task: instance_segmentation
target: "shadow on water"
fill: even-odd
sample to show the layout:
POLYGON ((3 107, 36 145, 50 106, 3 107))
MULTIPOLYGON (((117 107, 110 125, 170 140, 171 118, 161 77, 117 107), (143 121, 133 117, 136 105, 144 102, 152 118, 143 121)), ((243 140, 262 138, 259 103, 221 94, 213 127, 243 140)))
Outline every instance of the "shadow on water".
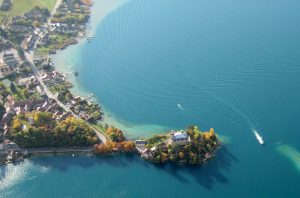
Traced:
POLYGON ((92 167, 98 165, 107 165, 112 166, 118 168, 124 168, 129 166, 131 161, 133 161, 136 157, 131 154, 107 154, 109 155, 104 155, 92 157, 84 156, 75 156, 75 157, 63 155, 54 156, 56 155, 48 156, 40 156, 32 158, 30 158, 30 161, 34 164, 40 166, 53 168, 62 171, 66 171, 72 166, 78 166, 83 168, 87 168, 92 167))
MULTIPOLYGON (((216 155, 216 158, 212 160, 206 164, 202 166, 182 166, 171 164, 157 165, 141 159, 133 154, 116 154, 104 155, 93 157, 81 156, 77 156, 73 157, 64 155, 44 156, 33 157, 28 160, 35 165, 40 166, 47 167, 55 169, 62 171, 67 171, 70 167, 74 166, 78 166, 83 168, 87 168, 97 166, 106 165, 111 166, 117 168, 125 168, 129 167, 134 164, 137 165, 141 165, 149 169, 154 168, 166 172, 170 175, 178 180, 179 182, 189 184, 189 178, 193 178, 198 184, 208 189, 212 189, 214 183, 219 182, 225 184, 227 184, 229 181, 223 172, 229 172, 233 162, 237 163, 238 161, 228 150, 224 145, 223 147, 219 149, 216 155)), ((5 166, 1 166, 1 171, 0 178, 5 178, 5 166)))
POLYGON ((223 173, 225 171, 229 172, 233 162, 238 162, 235 156, 234 156, 223 146, 217 153, 217 155, 215 159, 202 166, 177 166, 172 164, 158 165, 154 165, 156 168, 161 169, 167 172, 172 176, 179 180, 180 182, 185 183, 190 183, 186 176, 190 176, 200 185, 208 189, 212 189, 214 182, 219 182, 225 184, 227 184, 229 181, 223 173))

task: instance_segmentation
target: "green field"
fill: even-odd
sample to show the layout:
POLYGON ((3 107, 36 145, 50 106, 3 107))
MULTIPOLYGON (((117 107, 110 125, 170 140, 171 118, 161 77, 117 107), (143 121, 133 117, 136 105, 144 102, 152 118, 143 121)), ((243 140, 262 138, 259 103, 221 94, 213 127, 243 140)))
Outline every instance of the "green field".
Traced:
MULTIPOLYGON (((13 2, 13 6, 9 11, 8 13, 6 12, 0 11, 0 22, 1 24, 3 20, 6 15, 8 14, 9 18, 15 16, 19 16, 35 7, 35 6, 39 6, 45 8, 49 8, 47 9, 51 12, 57 0, 14 0, 13 2)), ((2 0, 0 0, 1 3, 2 0)))

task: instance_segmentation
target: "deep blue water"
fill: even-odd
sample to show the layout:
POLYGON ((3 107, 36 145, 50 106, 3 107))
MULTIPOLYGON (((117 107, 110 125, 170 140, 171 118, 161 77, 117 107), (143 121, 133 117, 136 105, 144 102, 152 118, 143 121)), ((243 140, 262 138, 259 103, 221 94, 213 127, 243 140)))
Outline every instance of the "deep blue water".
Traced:
POLYGON ((182 168, 171 166, 157 167, 134 157, 122 157, 88 158, 82 157, 34 158, 21 165, 1 170, 3 183, 8 186, 0 189, 4 194, 14 197, 22 192, 23 197, 69 197, 168 197, 179 197, 190 195, 209 197, 300 197, 300 167, 300 92, 300 1, 266 0, 239 1, 235 0, 192 0, 188 1, 170 0, 132 0, 107 16, 98 28, 94 40, 80 47, 80 57, 75 57, 79 74, 78 80, 86 90, 93 92, 109 112, 126 124, 128 134, 147 135, 143 128, 157 130, 157 126, 180 129, 192 124, 198 124, 202 130, 206 130, 212 127, 227 140, 225 145, 217 154, 216 159, 203 167, 195 168, 182 168), (264 137, 266 145, 262 146, 258 144, 253 134, 253 129, 258 130, 264 137), (21 170, 25 173, 18 177, 13 175, 14 171, 21 170), (282 145, 292 148, 279 152, 282 145), (179 109, 177 104, 181 104, 184 110, 179 109), (9 178, 16 178, 10 182, 9 178))

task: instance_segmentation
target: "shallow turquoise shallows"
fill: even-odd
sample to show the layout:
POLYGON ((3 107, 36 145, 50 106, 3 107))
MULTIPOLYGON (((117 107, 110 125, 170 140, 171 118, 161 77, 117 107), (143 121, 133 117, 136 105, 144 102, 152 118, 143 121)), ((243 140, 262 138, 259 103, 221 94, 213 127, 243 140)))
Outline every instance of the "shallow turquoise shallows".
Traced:
POLYGON ((114 120, 116 124, 124 127, 129 137, 146 136, 166 130, 184 128, 191 124, 198 124, 203 131, 213 127, 222 138, 225 145, 217 152, 216 159, 201 167, 156 166, 132 156, 80 157, 67 156, 31 158, 18 165, 5 167, 1 167, 0 197, 184 197, 188 196, 201 197, 300 197, 300 18, 300 0, 191 0, 187 1, 179 0, 96 0, 93 17, 98 16, 105 3, 110 10, 98 23, 93 40, 89 43, 85 40, 79 45, 68 48, 55 57, 57 63, 73 64, 74 68, 79 74, 75 81, 85 93, 92 92, 105 109, 108 120, 114 120), (258 131, 266 142, 265 146, 260 145, 254 135, 254 130, 258 131), (119 5, 112 9, 114 2, 119 5))

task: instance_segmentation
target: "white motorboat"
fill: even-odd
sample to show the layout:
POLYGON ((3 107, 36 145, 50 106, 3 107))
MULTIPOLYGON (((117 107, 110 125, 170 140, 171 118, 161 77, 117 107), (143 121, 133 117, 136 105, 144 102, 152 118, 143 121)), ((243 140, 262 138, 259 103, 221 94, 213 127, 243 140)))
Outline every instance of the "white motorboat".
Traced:
POLYGON ((256 137, 256 139, 257 139, 259 143, 263 145, 264 143, 264 141, 261 135, 255 130, 254 129, 254 133, 256 137))
POLYGON ((179 109, 184 110, 184 108, 179 104, 177 104, 177 105, 179 109))

